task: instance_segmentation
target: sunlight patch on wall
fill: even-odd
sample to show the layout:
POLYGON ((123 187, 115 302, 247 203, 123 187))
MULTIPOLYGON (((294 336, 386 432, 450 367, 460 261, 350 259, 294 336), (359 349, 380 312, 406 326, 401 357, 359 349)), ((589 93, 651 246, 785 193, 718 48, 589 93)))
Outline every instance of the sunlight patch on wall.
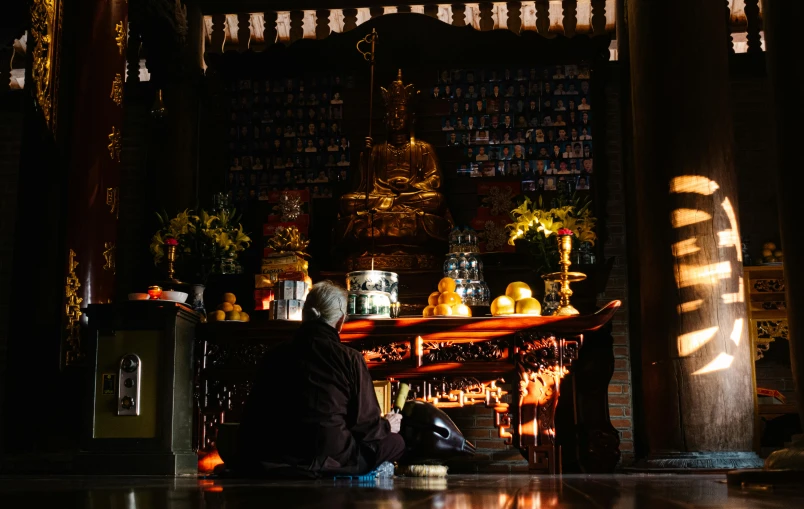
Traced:
POLYGON ((677 343, 678 352, 680 356, 685 357, 690 355, 701 348, 711 340, 720 328, 716 326, 684 334, 678 336, 677 343))
POLYGON ((717 371, 728 369, 731 365, 735 357, 721 352, 715 359, 702 368, 692 373, 694 375, 700 375, 717 371))
POLYGON ((709 196, 720 188, 717 183, 704 176, 688 175, 673 178, 670 183, 670 192, 675 194, 686 193, 692 193, 709 196))
POLYGON ((706 212, 695 209, 680 208, 673 211, 671 221, 674 228, 679 228, 690 225, 711 220, 712 216, 706 212))

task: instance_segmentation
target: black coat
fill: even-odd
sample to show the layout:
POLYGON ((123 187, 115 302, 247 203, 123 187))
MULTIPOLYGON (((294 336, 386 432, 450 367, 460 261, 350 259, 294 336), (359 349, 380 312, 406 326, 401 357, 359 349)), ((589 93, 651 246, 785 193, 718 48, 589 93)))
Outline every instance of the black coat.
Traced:
POLYGON ((390 423, 382 417, 369 372, 360 352, 341 344, 337 330, 322 322, 305 322, 300 328, 292 341, 281 344, 267 353, 258 373, 254 387, 244 410, 238 440, 239 459, 248 465, 258 462, 292 466, 312 473, 341 471, 346 473, 357 468, 359 454, 390 434, 390 423))

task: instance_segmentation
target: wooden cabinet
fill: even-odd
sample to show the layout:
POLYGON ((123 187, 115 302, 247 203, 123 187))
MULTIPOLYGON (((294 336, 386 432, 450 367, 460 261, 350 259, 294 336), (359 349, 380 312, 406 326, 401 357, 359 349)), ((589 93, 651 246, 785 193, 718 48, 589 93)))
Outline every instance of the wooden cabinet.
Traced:
POLYGON ((765 266, 745 267, 745 289, 751 341, 755 348, 755 360, 761 359, 776 339, 781 338, 788 340, 788 330, 783 267, 779 266, 765 266))

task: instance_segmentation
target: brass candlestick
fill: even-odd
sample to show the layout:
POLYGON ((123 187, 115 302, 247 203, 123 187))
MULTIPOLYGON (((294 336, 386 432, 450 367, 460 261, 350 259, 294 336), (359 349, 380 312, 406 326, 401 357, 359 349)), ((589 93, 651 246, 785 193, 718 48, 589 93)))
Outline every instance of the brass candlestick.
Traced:
POLYGON ((167 245, 167 263, 168 261, 167 270, 167 277, 169 281, 175 281, 175 268, 174 266, 176 259, 178 245, 167 245))
POLYGON ((561 283, 559 307, 554 315, 561 316, 579 315, 579 311, 571 305, 570 298, 573 293, 570 287, 570 282, 577 282, 586 279, 586 275, 579 272, 571 272, 568 270, 571 263, 570 258, 572 247, 572 232, 568 230, 559 230, 557 237, 558 247, 560 259, 561 271, 544 275, 543 279, 550 281, 558 281, 561 283))

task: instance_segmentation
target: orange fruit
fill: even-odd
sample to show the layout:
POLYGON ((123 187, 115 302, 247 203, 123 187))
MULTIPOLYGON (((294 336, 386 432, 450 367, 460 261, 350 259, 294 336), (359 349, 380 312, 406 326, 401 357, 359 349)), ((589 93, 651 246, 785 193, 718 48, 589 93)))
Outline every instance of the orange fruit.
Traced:
POLYGON ((439 296, 438 301, 439 305, 445 304, 451 307, 452 306, 463 303, 459 295, 453 291, 444 292, 439 296))
POLYGON ((226 314, 226 320, 235 321, 240 321, 241 317, 241 313, 240 313, 236 311, 231 311, 227 313, 226 314))
POLYGON ((503 295, 496 298, 491 304, 490 308, 492 316, 497 316, 511 314, 515 313, 515 304, 514 300, 507 296, 503 295))
POLYGON ((438 304, 440 305, 436 306, 434 311, 436 316, 446 316, 451 315, 453 314, 453 310, 451 306, 446 304, 438 304))
POLYGON ((532 297, 532 292, 530 288, 526 283, 522 282, 512 282, 507 286, 506 290, 505 295, 516 301, 532 297))
POLYGON ((215 311, 214 311, 208 315, 208 321, 221 321, 225 320, 226 316, 225 312, 221 310, 217 310, 215 311))
POLYGON ((242 312, 242 307, 240 305, 236 304, 233 305, 233 310, 238 312, 242 312))
POLYGON ((234 311, 234 307, 231 303, 227 302, 222 302, 218 307, 218 309, 226 313, 233 311, 234 311))
POLYGON ((438 301, 440 294, 438 291, 431 293, 428 298, 428 303, 430 306, 434 306, 438 305, 438 301))
POLYGON ((228 293, 228 292, 223 294, 223 298, 222 299, 223 301, 228 303, 233 304, 236 302, 236 298, 234 294, 232 293, 228 293))
POLYGON ((541 306, 540 302, 536 299, 531 297, 519 300, 516 302, 515 309, 516 313, 521 314, 535 315, 538 316, 541 314, 541 306))
POLYGON ((435 315, 435 310, 436 306, 430 305, 429 305, 424 308, 422 316, 425 317, 431 317, 435 315))
POLYGON ((438 286, 438 291, 442 293, 447 292, 454 292, 456 288, 456 283, 454 279, 448 277, 444 277, 439 281, 438 286))
POLYGON ((458 316, 471 317, 471 311, 469 307, 463 304, 460 304, 453 306, 453 314, 458 316))
POLYGON ((250 318, 248 314, 244 312, 241 312, 240 315, 240 320, 244 322, 249 322, 250 320, 250 318))

